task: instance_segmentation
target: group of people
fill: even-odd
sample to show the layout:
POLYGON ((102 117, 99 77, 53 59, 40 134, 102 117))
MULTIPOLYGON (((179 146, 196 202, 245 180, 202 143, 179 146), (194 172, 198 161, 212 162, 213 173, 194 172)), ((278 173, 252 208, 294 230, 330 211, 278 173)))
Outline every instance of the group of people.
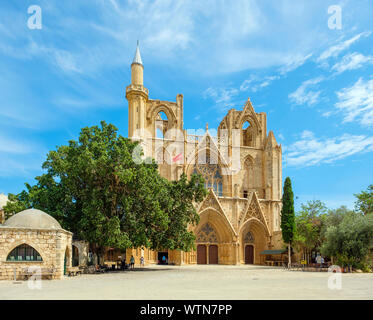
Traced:
MULTIPOLYGON (((133 255, 131 255, 130 261, 129 266, 128 264, 129 269, 134 269, 135 261, 135 259, 133 255)), ((123 259, 121 264, 122 268, 123 271, 125 269, 127 265, 126 264, 126 260, 124 256, 124 259, 123 259)), ((140 267, 143 267, 145 265, 145 261, 143 256, 141 256, 140 261, 140 267)))

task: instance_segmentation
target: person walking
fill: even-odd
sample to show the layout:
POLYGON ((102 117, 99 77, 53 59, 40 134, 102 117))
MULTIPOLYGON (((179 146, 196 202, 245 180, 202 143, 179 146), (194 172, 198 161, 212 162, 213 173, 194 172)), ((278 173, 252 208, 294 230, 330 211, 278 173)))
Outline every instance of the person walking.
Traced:
POLYGON ((317 254, 316 258, 316 262, 319 267, 320 271, 321 269, 322 258, 320 254, 317 254))
POLYGON ((133 254, 130 259, 130 266, 133 270, 134 268, 135 260, 133 256, 133 254))
POLYGON ((141 256, 140 261, 140 266, 143 267, 144 267, 144 258, 145 257, 141 256))

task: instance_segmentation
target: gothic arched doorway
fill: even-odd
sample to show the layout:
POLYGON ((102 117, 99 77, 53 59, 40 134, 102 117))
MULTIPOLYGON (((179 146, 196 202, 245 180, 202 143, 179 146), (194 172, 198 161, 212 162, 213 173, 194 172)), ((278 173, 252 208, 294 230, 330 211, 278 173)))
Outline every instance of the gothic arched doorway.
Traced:
POLYGON ((198 245, 197 248, 197 264, 207 264, 207 252, 206 245, 198 245))
POLYGON ((254 246, 252 245, 246 245, 245 248, 245 264, 254 264, 254 246))

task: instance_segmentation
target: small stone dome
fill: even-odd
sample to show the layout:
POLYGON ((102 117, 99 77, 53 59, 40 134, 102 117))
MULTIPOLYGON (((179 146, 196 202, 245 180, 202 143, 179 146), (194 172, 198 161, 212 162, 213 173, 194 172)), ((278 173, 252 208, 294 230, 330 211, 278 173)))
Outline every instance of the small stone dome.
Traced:
POLYGON ((56 219, 44 212, 40 210, 36 209, 27 209, 16 214, 12 216, 4 222, 3 226, 6 227, 19 228, 42 229, 63 229, 59 223, 56 219))

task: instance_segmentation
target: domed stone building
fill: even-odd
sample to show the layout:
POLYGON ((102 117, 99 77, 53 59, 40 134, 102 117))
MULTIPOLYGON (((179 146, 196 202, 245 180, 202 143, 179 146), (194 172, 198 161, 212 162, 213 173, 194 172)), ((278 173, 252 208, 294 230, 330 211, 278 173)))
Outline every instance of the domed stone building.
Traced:
POLYGON ((64 270, 71 265, 72 239, 72 233, 63 229, 56 219, 44 212, 36 209, 28 209, 14 215, 4 222, 0 227, 0 279, 6 280, 10 280, 14 279, 14 269, 18 278, 20 278, 26 267, 54 268, 52 279, 61 279, 64 274, 64 270))

